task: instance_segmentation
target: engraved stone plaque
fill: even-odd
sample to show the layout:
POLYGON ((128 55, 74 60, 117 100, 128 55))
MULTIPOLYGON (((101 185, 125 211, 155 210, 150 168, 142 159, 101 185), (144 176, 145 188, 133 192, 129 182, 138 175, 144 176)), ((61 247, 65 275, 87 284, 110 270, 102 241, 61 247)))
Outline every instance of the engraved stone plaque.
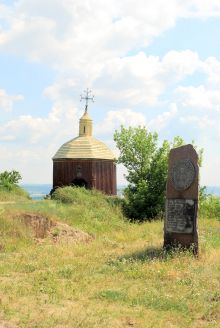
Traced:
POLYGON ((172 171, 172 181, 173 185, 176 190, 183 191, 189 188, 193 182, 195 178, 196 173, 195 168, 192 162, 188 159, 183 159, 185 160, 180 160, 173 166, 172 171))
POLYGON ((184 199, 167 199, 166 206, 166 230, 167 232, 171 232, 189 234, 193 232, 193 222, 195 215, 195 202, 194 200, 184 199))
POLYGON ((166 214, 164 222, 164 247, 168 249, 171 247, 178 247, 187 248, 193 251, 194 254, 198 254, 198 231, 197 224, 198 218, 197 214, 198 208, 198 197, 199 193, 198 186, 199 171, 198 162, 198 155, 192 144, 186 145, 171 149, 169 156, 168 167, 168 174, 166 194, 166 214))

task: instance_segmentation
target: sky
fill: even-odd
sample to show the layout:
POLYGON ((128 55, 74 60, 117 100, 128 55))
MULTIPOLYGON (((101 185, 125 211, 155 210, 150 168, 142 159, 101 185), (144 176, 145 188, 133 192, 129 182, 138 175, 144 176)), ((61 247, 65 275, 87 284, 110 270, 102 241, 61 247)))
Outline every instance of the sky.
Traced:
MULTIPOLYGON (((22 183, 52 183, 52 157, 63 143, 78 135, 78 122, 84 110, 84 106, 80 99, 80 95, 87 87, 92 89, 96 101, 88 106, 94 123, 94 137, 103 141, 118 155, 113 139, 114 131, 121 126, 146 126, 149 131, 158 133, 160 142, 170 140, 179 135, 188 143, 194 142, 200 148, 204 148, 204 157, 200 184, 210 186, 220 186, 220 46, 219 42, 220 20, 220 0, 214 0, 120 0, 16 0, 0 0, 0 171, 14 169, 20 172, 23 178, 22 183)), ((118 165, 118 184, 125 184, 123 165, 118 165)))

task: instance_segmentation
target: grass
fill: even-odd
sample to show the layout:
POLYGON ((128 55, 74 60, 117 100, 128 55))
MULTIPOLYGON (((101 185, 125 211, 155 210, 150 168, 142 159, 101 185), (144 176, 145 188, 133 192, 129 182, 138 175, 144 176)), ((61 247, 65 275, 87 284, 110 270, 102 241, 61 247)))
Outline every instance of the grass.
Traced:
POLYGON ((7 202, 22 201, 26 201, 30 199, 30 198, 27 192, 23 189, 16 185, 11 185, 10 188, 5 188, 7 187, 0 186, 0 202, 7 202))
POLYGON ((220 197, 218 196, 211 195, 207 195, 202 201, 200 205, 200 210, 202 215, 206 217, 211 218, 216 217, 219 221, 220 219, 220 197))
POLYGON ((168 253, 162 250, 163 236, 163 221, 148 222, 141 224, 131 223, 125 220, 116 201, 99 193, 76 189, 72 190, 60 190, 62 197, 56 194, 54 200, 9 204, 1 205, 0 214, 0 319, 5 321, 18 327, 49 327, 118 328, 123 327, 154 328, 181 328, 220 327, 220 225, 218 219, 199 217, 200 256, 196 258, 189 252, 182 251, 168 253), (12 218, 24 212, 45 215, 52 220, 59 220, 94 235, 96 239, 86 244, 58 244, 47 241, 41 243, 34 241, 30 230, 18 221, 12 218))

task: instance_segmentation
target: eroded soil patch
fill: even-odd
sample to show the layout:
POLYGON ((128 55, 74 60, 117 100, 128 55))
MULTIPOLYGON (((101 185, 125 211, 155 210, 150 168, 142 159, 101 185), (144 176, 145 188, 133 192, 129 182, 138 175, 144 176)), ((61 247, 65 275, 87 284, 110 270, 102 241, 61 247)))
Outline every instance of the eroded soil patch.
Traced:
POLYGON ((38 241, 42 241, 46 239, 55 242, 66 242, 64 243, 80 242, 87 243, 94 239, 94 236, 80 230, 74 228, 64 223, 54 221, 45 216, 39 214, 31 213, 24 213, 16 217, 24 222, 27 227, 30 227, 33 232, 34 238, 38 241))

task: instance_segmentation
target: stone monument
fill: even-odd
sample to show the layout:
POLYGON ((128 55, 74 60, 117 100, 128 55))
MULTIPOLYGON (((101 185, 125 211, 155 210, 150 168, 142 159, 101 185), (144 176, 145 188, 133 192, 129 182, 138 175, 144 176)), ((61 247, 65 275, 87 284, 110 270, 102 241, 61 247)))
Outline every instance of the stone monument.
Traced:
POLYGON ((166 214, 164 226, 164 247, 167 248, 174 246, 175 247, 192 248, 194 254, 198 254, 198 239, 197 222, 198 200, 198 180, 199 176, 198 159, 198 155, 191 144, 172 149, 169 154, 168 173, 166 196, 166 214))

